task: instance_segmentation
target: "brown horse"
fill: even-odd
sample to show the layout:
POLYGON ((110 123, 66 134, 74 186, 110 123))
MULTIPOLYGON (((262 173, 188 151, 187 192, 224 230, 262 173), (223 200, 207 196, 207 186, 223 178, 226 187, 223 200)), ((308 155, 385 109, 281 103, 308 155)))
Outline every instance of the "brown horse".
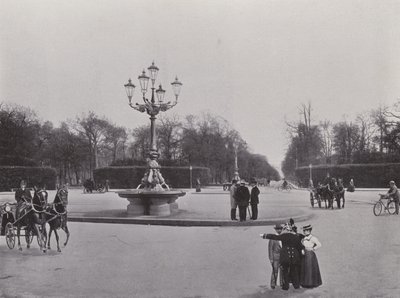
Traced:
MULTIPOLYGON (((15 223, 17 230, 18 246, 19 250, 22 250, 20 239, 20 231, 22 227, 25 227, 25 238, 30 239, 32 235, 36 235, 40 249, 46 252, 46 239, 47 237, 45 229, 45 219, 44 214, 47 204, 48 192, 44 189, 38 189, 34 186, 34 195, 31 201, 27 200, 23 203, 17 219, 15 223)), ((27 241, 27 248, 31 247, 30 246, 30 241, 27 241)))
POLYGON ((57 251, 61 252, 59 241, 59 236, 57 230, 61 228, 65 232, 67 237, 64 246, 66 246, 68 242, 70 234, 67 225, 67 209, 66 209, 68 202, 68 189, 65 187, 60 187, 57 191, 56 195, 52 204, 50 204, 46 211, 46 221, 50 227, 48 238, 47 248, 51 250, 50 243, 51 235, 53 231, 55 235, 57 243, 57 251))

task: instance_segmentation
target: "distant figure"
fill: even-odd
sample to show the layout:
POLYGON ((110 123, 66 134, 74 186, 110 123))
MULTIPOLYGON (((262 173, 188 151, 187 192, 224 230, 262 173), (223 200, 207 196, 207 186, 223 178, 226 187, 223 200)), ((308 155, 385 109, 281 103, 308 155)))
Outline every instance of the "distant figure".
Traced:
POLYGON ((343 183, 343 181, 340 177, 338 180, 337 192, 336 194, 337 204, 339 209, 341 208, 340 206, 340 202, 341 198, 343 200, 342 207, 343 209, 345 206, 345 191, 343 183))
MULTIPOLYGON (((280 241, 270 239, 268 245, 268 254, 269 258, 272 268, 271 278, 270 281, 270 285, 273 290, 276 286, 278 281, 278 275, 280 275, 280 281, 279 285, 282 286, 282 272, 280 272, 280 256, 282 245, 280 241)), ((280 235, 283 229, 282 225, 278 224, 276 224, 274 228, 276 232, 276 235, 280 235)))
POLYGON ((315 236, 311 235, 312 227, 311 225, 307 225, 303 227, 304 237, 302 240, 302 243, 304 247, 304 256, 302 260, 300 283, 303 288, 313 288, 322 285, 322 281, 320 273, 318 261, 316 255, 314 251, 321 247, 321 243, 319 241, 315 236))
POLYGON ((257 182, 253 177, 250 182, 251 187, 252 186, 250 198, 251 211, 252 217, 249 219, 254 220, 256 220, 258 217, 258 211, 259 197, 260 191, 258 187, 257 186, 257 182))
POLYGON ((288 184, 288 183, 284 177, 283 179, 282 188, 285 189, 287 188, 288 184))
POLYGON ((355 191, 355 187, 353 179, 351 179, 349 183, 349 185, 347 189, 348 192, 353 192, 355 191))
POLYGON ((250 194, 249 190, 246 186, 245 184, 246 184, 244 180, 242 180, 239 187, 237 188, 236 193, 236 201, 239 207, 239 215, 240 221, 246 221, 246 211, 249 204, 250 194))
POLYGON ((109 181, 110 180, 106 179, 105 184, 105 191, 108 192, 109 190, 109 181))
POLYGON ((232 184, 230 188, 230 195, 231 213, 231 220, 237 220, 236 215, 237 206, 238 206, 235 198, 236 194, 237 186, 238 188, 237 183, 238 181, 234 179, 232 180, 232 184))
POLYGON ((196 192, 201 192, 201 187, 200 178, 197 178, 196 183, 196 192))
POLYGON ((399 205, 400 195, 397 187, 394 181, 390 181, 389 183, 390 187, 386 195, 387 198, 391 198, 394 200, 395 204, 395 212, 398 216, 399 212, 399 205))

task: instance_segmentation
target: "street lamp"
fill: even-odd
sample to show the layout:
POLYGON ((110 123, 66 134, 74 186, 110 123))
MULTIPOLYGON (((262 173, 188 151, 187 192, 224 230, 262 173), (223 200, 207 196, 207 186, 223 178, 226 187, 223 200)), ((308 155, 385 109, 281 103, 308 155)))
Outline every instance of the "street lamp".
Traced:
POLYGON ((159 171, 160 167, 157 161, 160 155, 157 150, 155 124, 156 117, 160 112, 164 112, 170 109, 176 105, 178 101, 178 98, 182 84, 176 76, 175 80, 171 83, 174 93, 175 99, 172 103, 171 101, 165 102, 164 98, 166 91, 163 89, 161 83, 157 89, 155 88, 155 84, 159 68, 153 63, 147 68, 149 75, 147 75, 145 70, 143 70, 141 75, 137 76, 139 80, 143 103, 132 103, 133 94, 136 86, 132 82, 130 78, 125 86, 124 84, 130 107, 142 113, 146 112, 150 117, 151 124, 150 137, 151 137, 148 164, 147 170, 138 188, 144 188, 150 190, 160 190, 164 189, 163 186, 168 189, 169 188, 159 171), (150 101, 146 96, 148 88, 148 84, 151 79, 151 96, 150 101), (156 93, 157 101, 155 95, 156 93))
POLYGON ((235 157, 234 164, 234 175, 233 179, 237 181, 240 181, 239 173, 238 162, 238 145, 236 141, 234 141, 233 144, 235 157))

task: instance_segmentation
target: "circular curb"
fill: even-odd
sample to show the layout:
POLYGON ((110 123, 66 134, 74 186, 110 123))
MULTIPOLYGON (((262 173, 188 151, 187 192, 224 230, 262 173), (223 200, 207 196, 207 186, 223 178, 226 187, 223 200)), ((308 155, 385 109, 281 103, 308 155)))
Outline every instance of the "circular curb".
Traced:
MULTIPOLYGON (((185 227, 196 226, 200 227, 221 226, 237 227, 246 226, 267 226, 287 222, 289 218, 275 218, 267 220, 255 220, 257 221, 250 220, 242 222, 238 221, 218 220, 206 220, 184 219, 179 219, 135 218, 109 217, 95 217, 73 216, 69 216, 67 221, 74 222, 101 223, 124 224, 151 225, 178 226, 187 226, 185 227)), ((300 222, 308 220, 314 217, 316 215, 309 213, 311 214, 306 214, 292 217, 295 222, 300 222)))

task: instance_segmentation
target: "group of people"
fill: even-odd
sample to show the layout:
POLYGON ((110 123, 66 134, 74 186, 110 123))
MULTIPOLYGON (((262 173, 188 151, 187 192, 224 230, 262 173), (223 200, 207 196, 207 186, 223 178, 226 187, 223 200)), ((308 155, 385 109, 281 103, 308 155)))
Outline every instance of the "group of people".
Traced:
POLYGON ((239 181, 235 179, 232 181, 232 185, 230 189, 231 215, 231 220, 237 220, 237 209, 239 209, 239 221, 246 221, 247 215, 247 210, 250 203, 251 209, 251 213, 249 209, 249 211, 251 220, 256 220, 258 217, 258 211, 259 197, 260 191, 257 185, 257 181, 253 178, 250 180, 251 192, 246 185, 246 182, 243 180, 239 181))
POLYGON ((294 224, 294 222, 291 218, 290 222, 283 225, 275 225, 276 234, 260 234, 261 238, 265 239, 269 239, 268 248, 269 259, 272 267, 272 272, 270 280, 270 285, 273 290, 278 284, 278 276, 280 276, 279 284, 283 290, 288 290, 291 282, 296 290, 301 287, 306 288, 313 288, 322 285, 322 281, 318 262, 315 251, 321 247, 321 244, 317 237, 311 234, 312 226, 310 225, 303 226, 303 234, 297 232, 297 228, 294 224))

